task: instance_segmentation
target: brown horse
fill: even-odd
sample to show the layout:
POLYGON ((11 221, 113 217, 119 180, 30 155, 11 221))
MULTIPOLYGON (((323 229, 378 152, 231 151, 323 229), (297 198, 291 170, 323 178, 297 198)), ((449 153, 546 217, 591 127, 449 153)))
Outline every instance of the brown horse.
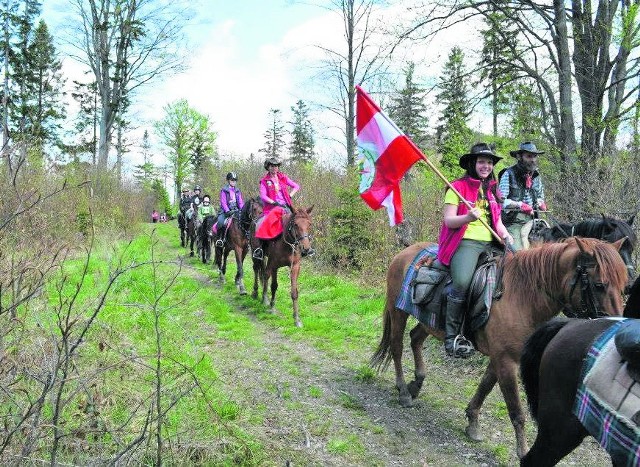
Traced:
POLYGON ((219 282, 223 283, 225 278, 228 256, 231 251, 234 251, 236 260, 237 271, 235 277, 235 284, 240 294, 244 296, 247 292, 243 280, 243 263, 248 251, 249 243, 249 234, 256 220, 262 213, 262 207, 259 201, 253 198, 249 198, 241 210, 236 212, 231 216, 231 220, 227 227, 222 231, 215 243, 215 265, 217 266, 219 274, 219 282))
POLYGON ((293 304, 293 319, 296 327, 302 327, 302 323, 299 317, 298 294, 298 280, 301 258, 308 255, 312 251, 311 246, 312 237, 310 233, 311 225, 311 213, 313 206, 306 209, 299 209, 293 208, 291 214, 285 214, 282 219, 283 233, 274 239, 268 242, 264 252, 266 257, 265 261, 253 258, 254 281, 252 297, 258 298, 258 279, 262 284, 262 301, 265 306, 270 306, 270 312, 275 312, 275 295, 278 287, 277 270, 284 266, 290 267, 291 290, 291 296, 293 304), (268 298, 266 289, 271 278, 271 299, 268 298))
MULTIPOLYGON (((517 369, 521 351, 525 340, 534 330, 536 326, 552 318, 562 309, 568 314, 581 315, 588 313, 595 315, 601 310, 610 315, 619 315, 622 310, 622 292, 627 279, 626 267, 617 251, 624 240, 611 244, 592 239, 584 239, 573 237, 562 243, 546 244, 538 248, 520 251, 505 258, 503 277, 504 292, 501 298, 493 301, 487 324, 473 335, 480 351, 491 359, 475 394, 465 410, 469 421, 466 431, 470 439, 481 440, 478 417, 482 403, 497 381, 503 394, 516 435, 517 453, 520 458, 528 451, 524 430, 525 416, 518 397, 517 369)), ((429 334, 441 340, 445 337, 443 330, 431 328, 419 322, 410 332, 412 349, 415 363, 415 379, 407 386, 404 378, 402 364, 403 335, 409 315, 395 306, 407 269, 418 253, 429 244, 424 243, 411 246, 399 253, 391 262, 387 275, 387 294, 383 320, 383 334, 377 350, 371 360, 371 364, 380 370, 385 369, 392 357, 395 365, 396 386, 399 392, 400 404, 408 408, 418 395, 426 374, 422 352, 425 339, 429 334)))

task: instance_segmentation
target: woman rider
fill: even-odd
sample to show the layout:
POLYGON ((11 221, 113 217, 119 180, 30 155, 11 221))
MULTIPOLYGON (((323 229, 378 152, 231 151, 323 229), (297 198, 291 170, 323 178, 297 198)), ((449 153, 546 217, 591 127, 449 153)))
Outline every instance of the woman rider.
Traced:
POLYGON ((255 240, 252 244, 253 251, 252 257, 256 259, 263 259, 264 255, 264 241, 275 237, 274 233, 274 229, 280 221, 284 213, 291 210, 291 197, 299 191, 300 185, 279 170, 281 163, 278 159, 272 157, 266 159, 264 163, 264 167, 267 172, 264 177, 260 180, 260 194, 263 204, 263 217, 258 220, 256 224, 255 240), (287 187, 291 187, 291 193, 288 192, 287 187))
MULTIPOLYGON (((224 231, 224 224, 226 219, 236 211, 241 210, 244 205, 242 194, 239 188, 235 187, 238 179, 236 172, 229 172, 226 176, 227 184, 220 190, 220 213, 217 220, 217 233, 220 237, 224 231)), ((223 246, 217 242, 223 243, 220 239, 216 241, 217 246, 223 246)))
POLYGON ((452 186, 473 206, 471 210, 449 188, 445 195, 445 204, 443 210, 443 224, 440 231, 438 258, 441 263, 450 267, 450 272, 453 283, 447 297, 445 333, 445 352, 450 356, 466 358, 474 353, 473 345, 461 333, 466 307, 467 293, 473 277, 479 257, 491 248, 494 239, 491 232, 480 220, 484 220, 507 243, 512 243, 513 239, 503 224, 500 216, 502 199, 493 170, 495 164, 501 160, 486 143, 475 143, 469 153, 460 157, 459 164, 466 172, 464 176, 452 182, 452 186))

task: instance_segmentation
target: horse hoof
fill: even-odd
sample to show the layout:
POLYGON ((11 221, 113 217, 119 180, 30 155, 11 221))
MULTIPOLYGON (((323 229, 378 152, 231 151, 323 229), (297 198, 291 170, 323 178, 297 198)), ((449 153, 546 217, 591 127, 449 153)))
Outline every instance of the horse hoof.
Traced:
POLYGON ((194 256, 194 252, 190 252, 190 257, 193 257, 194 256))
POLYGON ((298 328, 302 328, 303 326, 302 322, 298 321, 295 321, 295 326, 298 328))
POLYGON ((484 440, 484 438, 480 433, 478 428, 479 427, 470 425, 466 427, 465 432, 467 435, 472 441, 479 442, 484 440))
POLYGON ((409 408, 413 406, 414 402, 413 403, 413 398, 409 395, 405 396, 400 396, 399 401, 400 406, 404 408, 409 408))

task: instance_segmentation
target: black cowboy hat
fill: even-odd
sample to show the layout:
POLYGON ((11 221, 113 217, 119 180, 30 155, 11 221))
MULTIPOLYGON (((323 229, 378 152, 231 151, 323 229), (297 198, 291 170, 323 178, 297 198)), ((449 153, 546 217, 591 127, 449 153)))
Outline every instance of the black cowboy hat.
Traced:
POLYGON ((519 149, 515 151, 510 151, 511 156, 515 157, 519 154, 525 153, 525 152, 534 154, 539 155, 541 155, 545 153, 544 151, 538 151, 534 143, 527 141, 528 142, 523 142, 519 145, 519 149))
POLYGON ((281 161, 278 159, 274 157, 270 157, 265 160, 264 165, 265 170, 268 170, 268 168, 270 165, 279 166, 281 165, 281 161))
POLYGON ((491 157, 493 161, 494 165, 503 158, 496 155, 492 147, 486 143, 480 142, 475 144, 471 147, 470 152, 461 156, 459 160, 459 164, 462 168, 467 169, 467 165, 469 161, 473 158, 480 156, 484 156, 491 157))

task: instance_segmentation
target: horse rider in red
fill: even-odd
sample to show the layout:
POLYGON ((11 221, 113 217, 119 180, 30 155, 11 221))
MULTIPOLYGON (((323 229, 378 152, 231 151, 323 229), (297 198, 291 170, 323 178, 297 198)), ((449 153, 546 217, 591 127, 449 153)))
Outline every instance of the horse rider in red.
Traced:
POLYGON ((264 177, 260 180, 260 194, 263 205, 263 216, 256 223, 256 229, 255 236, 259 241, 254 241, 252 245, 253 251, 252 256, 253 258, 262 260, 264 256, 264 248, 265 244, 264 240, 269 240, 274 238, 282 232, 281 220, 283 215, 291 212, 291 197, 299 191, 300 185, 279 170, 281 163, 277 158, 271 157, 265 160, 264 167, 267 172, 264 177), (287 191, 287 187, 291 188, 291 192, 287 191))

